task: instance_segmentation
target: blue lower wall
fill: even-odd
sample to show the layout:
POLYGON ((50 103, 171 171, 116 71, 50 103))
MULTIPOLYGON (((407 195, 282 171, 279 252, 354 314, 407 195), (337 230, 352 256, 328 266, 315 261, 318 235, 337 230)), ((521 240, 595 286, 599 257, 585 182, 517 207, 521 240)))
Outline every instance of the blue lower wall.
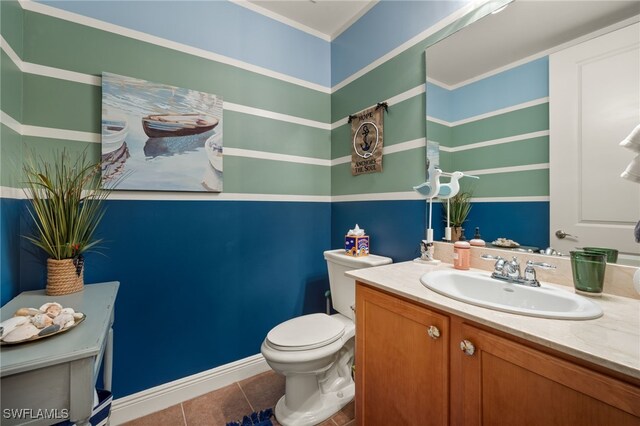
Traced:
MULTIPOLYGON (((412 259, 420 255, 419 243, 424 237, 425 227, 425 202, 421 200, 404 200, 398 201, 334 202, 331 206, 332 215, 331 228, 331 237, 332 247, 339 248, 344 246, 344 235, 357 223, 370 237, 370 252, 374 254, 391 257, 395 263, 412 259)), ((434 213, 439 207, 434 203, 434 213)), ((441 238, 441 235, 434 238, 441 238)))
POLYGON ((500 237, 509 238, 523 245, 544 248, 549 247, 549 202, 485 202, 481 203, 474 203, 465 226, 465 234, 468 240, 473 238, 475 227, 479 225, 482 238, 488 243, 500 237))
MULTIPOLYGON (((85 282, 90 283, 117 280, 121 285, 116 305, 114 376, 114 395, 120 397, 193 374, 258 353, 263 338, 272 327, 285 320, 305 313, 325 311, 324 291, 328 289, 327 267, 321 254, 325 249, 343 247, 345 232, 357 223, 371 235, 371 253, 392 257, 395 263, 419 256, 419 241, 424 238, 426 203, 420 200, 319 203, 204 201, 127 201, 107 201, 108 210, 99 231, 104 240, 102 254, 87 254, 85 282)), ((29 243, 20 237, 27 229, 24 200, 0 199, 2 211, 0 223, 1 241, 2 305, 21 291, 44 288, 46 280, 45 255, 35 252, 29 243)), ((466 236, 471 239, 475 226, 480 226, 483 238, 489 242, 502 235, 525 244, 547 247, 549 231, 549 202, 514 203, 474 203, 466 225, 466 236)), ((434 239, 441 240, 444 231, 441 203, 433 203, 434 239)))
MULTIPOLYGON (((330 248, 330 203, 198 201, 110 201, 99 232, 105 238, 103 254, 87 254, 85 283, 118 280, 121 284, 116 304, 113 385, 116 398, 259 353, 261 342, 272 327, 283 321, 305 313, 325 311, 324 293, 329 287, 323 251, 330 248)), ((21 291, 43 288, 46 280, 45 257, 27 253, 28 243, 24 241, 21 259, 21 291)))
MULTIPOLYGON (((371 253, 390 257, 396 262, 409 260, 419 255, 419 241, 423 239, 427 221, 426 216, 426 203, 422 201, 404 201, 337 202, 332 204, 331 240, 333 248, 343 246, 345 233, 357 223, 371 236, 371 253)), ((499 237, 510 238, 524 245, 546 248, 549 244, 549 202, 477 202, 472 204, 472 208, 465 224, 465 235, 468 240, 472 238, 476 226, 480 227, 482 238, 489 243, 499 237)), ((434 230, 434 239, 439 242, 444 236, 443 208, 441 203, 433 203, 432 226, 434 230)))
POLYGON ((6 303, 19 293, 20 283, 20 268, 19 252, 20 243, 20 216, 22 212, 24 201, 16 199, 4 198, 0 198, 0 306, 6 303))

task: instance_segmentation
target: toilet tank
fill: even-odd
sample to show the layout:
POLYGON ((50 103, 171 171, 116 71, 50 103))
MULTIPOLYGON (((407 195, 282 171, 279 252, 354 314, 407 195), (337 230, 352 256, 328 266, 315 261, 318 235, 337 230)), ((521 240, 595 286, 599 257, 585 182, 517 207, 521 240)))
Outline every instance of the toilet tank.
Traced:
POLYGON ((387 257, 372 255, 357 257, 346 255, 344 249, 324 251, 324 257, 327 263, 331 294, 333 308, 343 315, 354 320, 354 314, 351 308, 355 303, 355 280, 347 277, 343 274, 347 271, 383 265, 392 263, 392 259, 387 257))

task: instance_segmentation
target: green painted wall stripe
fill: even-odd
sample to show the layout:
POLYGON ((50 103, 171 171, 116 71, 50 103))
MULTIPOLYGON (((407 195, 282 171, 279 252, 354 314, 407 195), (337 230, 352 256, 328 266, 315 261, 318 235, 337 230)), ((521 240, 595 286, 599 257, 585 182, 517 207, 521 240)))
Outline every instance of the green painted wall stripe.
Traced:
POLYGON ((234 193, 273 194, 298 195, 330 195, 330 167, 310 165, 237 157, 226 156, 224 160, 225 164, 224 181, 224 191, 234 193))
POLYGON ((364 108, 390 98, 425 83, 425 75, 424 54, 425 42, 422 42, 382 64, 356 80, 332 94, 331 99, 331 117, 333 123, 364 108))
POLYGON ((31 74, 24 74, 24 115, 23 124, 96 133, 101 133, 101 87, 88 85, 31 74))
POLYGON ((22 156, 22 137, 4 124, 0 124, 0 186, 11 187, 21 187, 22 177, 22 164, 21 160, 22 156))
POLYGON ((221 95, 225 101, 323 122, 330 123, 330 95, 231 66, 159 46, 29 11, 25 11, 24 61, 98 76, 105 71, 221 95))
POLYGON ((453 165, 456 170, 473 170, 505 167, 534 164, 549 163, 549 137, 545 136, 519 141, 462 151, 454 153, 454 160, 453 165))
POLYGON ((351 163, 340 164, 331 168, 331 188, 333 196, 344 195, 411 191, 412 187, 424 181, 425 177, 425 148, 419 148, 385 155, 383 159, 383 172, 355 176, 351 176, 351 163))
MULTIPOLYGON (((424 94, 413 97, 389 107, 389 111, 385 113, 384 122, 384 146, 391 146, 395 144, 421 138, 425 136, 424 124, 425 109, 424 94)), ((351 124, 346 124, 332 130, 332 144, 331 155, 333 159, 349 155, 351 155, 351 124)))
POLYGON ((351 155, 351 124, 347 124, 334 129, 331 132, 331 158, 333 159, 351 155))
POLYGON ((9 58, 4 51, 0 51, 0 109, 9 115, 17 121, 21 121, 23 116, 22 112, 23 100, 22 96, 23 80, 23 74, 9 58))
POLYGON ((64 149, 72 155, 77 155, 86 151, 89 161, 96 162, 100 161, 101 155, 101 145, 96 143, 72 141, 28 136, 23 136, 23 154, 25 162, 34 157, 38 158, 42 157, 46 161, 53 161, 54 155, 64 149))
POLYGON ((223 117, 224 135, 224 147, 238 148, 324 159, 330 159, 331 153, 331 131, 245 114, 226 110, 223 117))
POLYGON ((452 128, 452 141, 455 146, 461 146, 473 143, 497 139, 549 129, 549 105, 546 103, 522 109, 456 126, 452 128))
POLYGON ((522 196, 549 196, 549 169, 542 169, 536 170, 481 175, 479 180, 471 179, 461 179, 461 189, 467 191, 471 190, 474 197, 499 197, 522 196))
POLYGON ((452 138, 452 129, 451 127, 427 120, 426 123, 426 132, 428 140, 440 143, 441 146, 452 147, 451 136, 452 138))
POLYGON ((24 12, 18 1, 10 0, 2 0, 0 3, 0 33, 4 39, 8 42, 19 57, 23 58, 23 20, 24 12))
POLYGON ((425 137, 424 116, 425 118, 425 102, 424 93, 389 107, 388 113, 385 113, 384 125, 385 139, 385 146, 390 146, 394 144, 425 137))
POLYGON ((440 159, 439 165, 441 169, 445 171, 450 172, 458 170, 464 170, 455 166, 456 153, 440 151, 439 154, 439 161, 440 159))
MULTIPOLYGON (((224 192, 235 193, 299 195, 330 195, 330 167, 239 157, 227 156, 223 159, 225 163, 224 182, 224 192)), ((24 155, 26 159, 31 155, 41 156, 47 160, 52 159, 54 153, 62 149, 66 149, 72 154, 80 153, 86 150, 91 161, 98 161, 100 157, 100 145, 92 143, 74 142, 24 136, 24 155)))
MULTIPOLYGON (((89 132, 100 133, 101 109, 101 88, 37 75, 25 74, 25 113, 23 124, 89 132)), ((330 131, 292 123, 226 110, 224 114, 225 146, 269 152, 329 159, 330 153, 330 131)))

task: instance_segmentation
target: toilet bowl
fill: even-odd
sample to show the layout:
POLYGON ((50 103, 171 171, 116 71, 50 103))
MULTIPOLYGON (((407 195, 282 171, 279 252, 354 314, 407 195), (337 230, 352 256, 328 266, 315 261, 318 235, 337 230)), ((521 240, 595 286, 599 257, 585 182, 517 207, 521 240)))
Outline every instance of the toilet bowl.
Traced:
POLYGON ((344 249, 324 251, 324 256, 327 262, 333 307, 338 313, 334 315, 312 314, 291 319, 275 327, 268 333, 261 346, 261 352, 273 370, 285 376, 285 394, 277 403, 275 409, 276 420, 284 426, 296 426, 315 425, 329 418, 353 399, 355 388, 351 373, 354 358, 355 330, 353 306, 355 305, 355 281, 343 275, 346 271, 387 264, 393 262, 390 258, 372 255, 361 257, 353 257, 346 255, 344 249))

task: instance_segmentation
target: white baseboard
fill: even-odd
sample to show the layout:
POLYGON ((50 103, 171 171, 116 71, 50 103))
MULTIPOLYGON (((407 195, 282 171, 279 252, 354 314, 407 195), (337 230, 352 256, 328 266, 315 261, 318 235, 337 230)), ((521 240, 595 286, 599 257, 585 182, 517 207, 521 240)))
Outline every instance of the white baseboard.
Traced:
POLYGON ((151 388, 113 401, 110 419, 111 425, 119 425, 126 422, 164 409, 252 376, 269 370, 270 368, 261 354, 257 354, 225 365, 151 388))

